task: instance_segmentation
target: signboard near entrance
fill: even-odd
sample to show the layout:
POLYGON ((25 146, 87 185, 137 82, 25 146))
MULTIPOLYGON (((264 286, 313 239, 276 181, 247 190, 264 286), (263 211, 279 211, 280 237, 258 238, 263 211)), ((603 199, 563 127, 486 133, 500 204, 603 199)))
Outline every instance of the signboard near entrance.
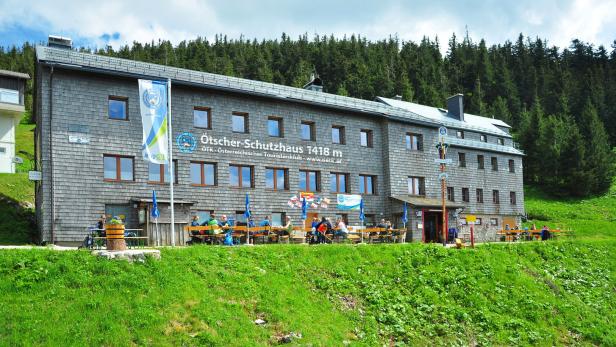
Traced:
POLYGON ((476 222, 476 216, 474 215, 467 215, 466 218, 467 222, 474 222, 472 223, 476 222))

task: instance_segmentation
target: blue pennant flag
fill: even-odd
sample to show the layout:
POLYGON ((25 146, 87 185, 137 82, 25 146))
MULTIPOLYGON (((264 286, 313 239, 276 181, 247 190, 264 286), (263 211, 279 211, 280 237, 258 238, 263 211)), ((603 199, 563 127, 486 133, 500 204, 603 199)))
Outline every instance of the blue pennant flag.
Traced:
POLYGON ((152 198, 153 202, 151 214, 152 218, 156 219, 157 218, 160 216, 160 212, 158 209, 157 202, 156 193, 153 189, 152 194, 152 198))
POLYGON ((302 204, 301 206, 302 212, 301 216, 302 220, 306 220, 307 216, 307 206, 306 199, 304 196, 302 200, 302 204))
POLYGON ((407 202, 404 202, 403 209, 402 221, 405 225, 408 221, 408 218, 407 213, 408 215, 407 206, 407 202))
POLYGON ((362 222, 365 220, 364 207, 363 197, 360 202, 360 213, 359 218, 362 222))
POLYGON ((250 201, 249 196, 250 195, 246 194, 245 201, 245 211, 244 215, 247 220, 251 217, 250 206, 250 201))

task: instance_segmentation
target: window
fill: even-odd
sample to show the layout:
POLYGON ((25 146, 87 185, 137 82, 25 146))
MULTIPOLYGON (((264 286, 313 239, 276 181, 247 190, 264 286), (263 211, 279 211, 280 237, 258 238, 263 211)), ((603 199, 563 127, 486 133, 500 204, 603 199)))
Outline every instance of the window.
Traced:
POLYGON ((372 130, 369 130, 364 129, 360 130, 360 145, 363 147, 373 147, 373 141, 372 130))
POLYGON ((272 137, 284 137, 283 134, 283 122, 282 118, 274 117, 268 117, 268 135, 272 137))
POLYGON ((510 159, 508 162, 509 168, 509 172, 511 173, 515 173, 515 163, 513 159, 510 159))
POLYGON ((462 139, 464 139, 464 131, 460 130, 457 130, 456 133, 456 137, 462 139))
POLYGON ((480 141, 483 142, 487 142, 487 136, 483 134, 481 134, 480 137, 480 141))
POLYGON ((459 218, 459 224, 462 225, 467 225, 467 223, 466 218, 459 218))
POLYGON ((462 188, 462 201, 465 202, 469 202, 470 200, 469 192, 469 188, 462 188))
POLYGON ((498 162, 497 157, 491 157, 491 161, 492 171, 498 171, 498 162))
POLYGON ((212 210, 198 210, 193 212, 193 215, 195 215, 199 217, 198 221, 202 224, 202 223, 207 222, 212 214, 214 214, 214 211, 212 210))
POLYGON ((283 212, 272 212, 271 217, 271 225, 274 227, 280 227, 284 225, 285 223, 285 213, 283 212))
POLYGON ((498 138, 497 141, 498 145, 504 145, 504 139, 502 138, 498 138))
POLYGON ((510 192, 510 204, 512 205, 516 205, 517 201, 516 197, 516 193, 514 192, 510 192))
POLYGON ((483 197, 483 189, 478 189, 480 188, 476 189, 476 202, 478 203, 482 203, 484 202, 483 197))
POLYGON ((229 182, 232 187, 245 188, 250 188, 254 187, 254 171, 252 166, 230 165, 229 168, 229 182))
POLYGON ((372 227, 376 226, 376 215, 372 214, 365 214, 364 217, 365 215, 364 225, 367 227, 372 227))
POLYGON ((491 218, 490 220, 490 224, 493 226, 498 226, 498 219, 496 218, 491 218))
POLYGON ((236 225, 239 226, 246 226, 247 224, 247 220, 245 216, 245 211, 235 211, 235 217, 236 225))
POLYGON ((454 187, 447 187, 447 200, 453 202, 455 201, 455 192, 454 187))
POLYGON ((500 202, 499 195, 499 191, 497 190, 493 190, 493 203, 495 204, 499 204, 500 202))
POLYGON ((406 149, 411 150, 415 150, 419 151, 423 150, 423 136, 418 134, 407 133, 406 136, 406 149))
POLYGON ((311 141, 315 141, 316 136, 315 129, 315 124, 314 122, 306 121, 302 121, 300 130, 301 134, 301 138, 302 140, 311 141))
POLYGON ((348 174, 344 173, 331 173, 330 176, 330 190, 331 192, 340 193, 347 193, 349 192, 347 188, 348 174))
POLYGON ((332 143, 337 144, 345 144, 345 128, 342 126, 332 126, 332 143))
POLYGON ((424 185, 424 178, 422 177, 408 177, 407 179, 408 193, 412 195, 423 195, 425 194, 424 185))
POLYGON ((476 220, 474 224, 477 225, 482 225, 482 218, 476 218, 476 220))
POLYGON ((109 96, 108 101, 108 119, 124 120, 128 120, 128 109, 127 104, 129 99, 125 97, 113 96, 109 96))
POLYGON ((134 181, 134 157, 126 157, 114 155, 104 155, 104 180, 109 181, 134 181))
POLYGON ((459 161, 459 167, 466 167, 466 160, 465 153, 458 153, 459 161))
POLYGON ((193 112, 193 121, 194 127, 207 129, 211 129, 211 109, 206 107, 194 107, 193 112))
POLYGON ((216 164, 212 163, 200 162, 190 162, 190 173, 191 185, 198 186, 213 186, 217 185, 217 168, 216 164))
POLYGON ((368 175, 359 175, 359 193, 362 194, 376 194, 375 183, 376 180, 376 176, 368 175))
POLYGON ((317 171, 300 170, 299 181, 299 187, 301 191, 310 192, 315 192, 320 191, 320 173, 317 171))
POLYGON ((5 152, 6 154, 6 148, 4 147, 0 147, 0 153, 4 154, 5 152))
MULTIPOLYGON (((169 183, 169 169, 167 164, 157 164, 149 162, 148 165, 148 183, 169 183)), ((174 160, 173 163, 174 178, 174 182, 176 185, 178 181, 177 172, 177 160, 174 160)))
POLYGON ((248 133, 248 115, 247 113, 237 112, 233 112, 232 115, 232 131, 238 133, 248 133))
MULTIPOLYGON (((339 221, 338 220, 338 219, 342 219, 342 221, 346 224, 344 225, 348 225, 348 214, 342 214, 338 213, 336 214, 335 215, 335 222, 339 221)), ((337 226, 338 225, 334 226, 337 227, 337 226)))
POLYGON ((288 183, 288 169, 278 168, 266 168, 266 188, 277 190, 289 190, 288 183))
POLYGON ((484 165, 484 156, 482 155, 478 155, 477 157, 477 161, 478 169, 479 169, 483 170, 485 166, 484 165))

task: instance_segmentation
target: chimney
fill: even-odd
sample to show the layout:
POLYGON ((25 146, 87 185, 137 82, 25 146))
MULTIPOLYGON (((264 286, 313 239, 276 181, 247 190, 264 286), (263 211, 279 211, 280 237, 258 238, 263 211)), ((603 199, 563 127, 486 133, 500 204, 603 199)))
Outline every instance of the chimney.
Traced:
POLYGON ((461 121, 464 121, 463 94, 455 94, 447 99, 447 106, 448 116, 461 121))
POLYGON ((311 75, 311 81, 307 83, 307 84, 303 86, 303 89, 320 92, 324 91, 323 90, 322 80, 316 74, 316 77, 314 73, 312 74, 311 75))
POLYGON ((72 50, 72 39, 70 38, 52 35, 48 35, 48 47, 52 47, 56 48, 72 50))
POLYGON ((395 100, 397 100, 401 101, 402 100, 402 96, 400 95, 396 95, 392 98, 395 100))

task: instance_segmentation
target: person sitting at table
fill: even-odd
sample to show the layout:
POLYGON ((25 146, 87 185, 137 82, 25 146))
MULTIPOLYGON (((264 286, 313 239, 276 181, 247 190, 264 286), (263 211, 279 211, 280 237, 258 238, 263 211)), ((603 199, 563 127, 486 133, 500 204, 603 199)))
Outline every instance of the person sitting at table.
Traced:
POLYGON ((316 243, 318 242, 317 233, 317 226, 319 225, 319 221, 317 217, 313 217, 311 225, 311 233, 312 231, 311 239, 310 243, 316 243))
POLYGON ((291 219, 290 216, 286 216, 285 219, 285 224, 283 227, 284 229, 282 234, 285 235, 291 235, 291 234, 293 230, 293 224, 291 219))
POLYGON ((544 241, 548 240, 550 237, 550 231, 546 224, 544 225, 541 231, 541 240, 544 241))
POLYGON ((250 228, 255 228, 256 226, 256 225, 252 216, 248 219, 247 226, 250 228))
POLYGON ((209 227, 206 231, 206 235, 213 235, 214 233, 214 229, 217 225, 218 227, 218 221, 216 218, 215 214, 212 213, 207 221, 202 224, 203 226, 207 226, 209 227))
POLYGON ((199 226, 201 225, 199 221, 199 216, 197 215, 195 215, 192 217, 191 226, 195 227, 193 226, 199 226))
POLYGON ((271 226, 271 222, 270 221, 269 216, 266 215, 262 221, 259 224, 260 227, 267 227, 271 226))
POLYGON ((331 223, 324 217, 322 217, 321 221, 317 224, 316 228, 317 232, 317 243, 321 244, 322 243, 326 243, 326 239, 325 235, 327 231, 332 229, 331 223))
POLYGON ((226 232, 231 229, 224 229, 225 227, 230 227, 232 226, 228 219, 226 215, 222 215, 221 217, 221 221, 218 222, 218 226, 222 228, 223 228, 224 231, 225 232, 226 232))
POLYGON ((337 223, 337 229, 335 233, 336 236, 340 236, 344 239, 347 239, 349 231, 343 219, 342 218, 338 218, 337 223))
POLYGON ((509 224, 505 224, 505 229, 503 230, 509 231, 510 229, 510 228, 509 224))

